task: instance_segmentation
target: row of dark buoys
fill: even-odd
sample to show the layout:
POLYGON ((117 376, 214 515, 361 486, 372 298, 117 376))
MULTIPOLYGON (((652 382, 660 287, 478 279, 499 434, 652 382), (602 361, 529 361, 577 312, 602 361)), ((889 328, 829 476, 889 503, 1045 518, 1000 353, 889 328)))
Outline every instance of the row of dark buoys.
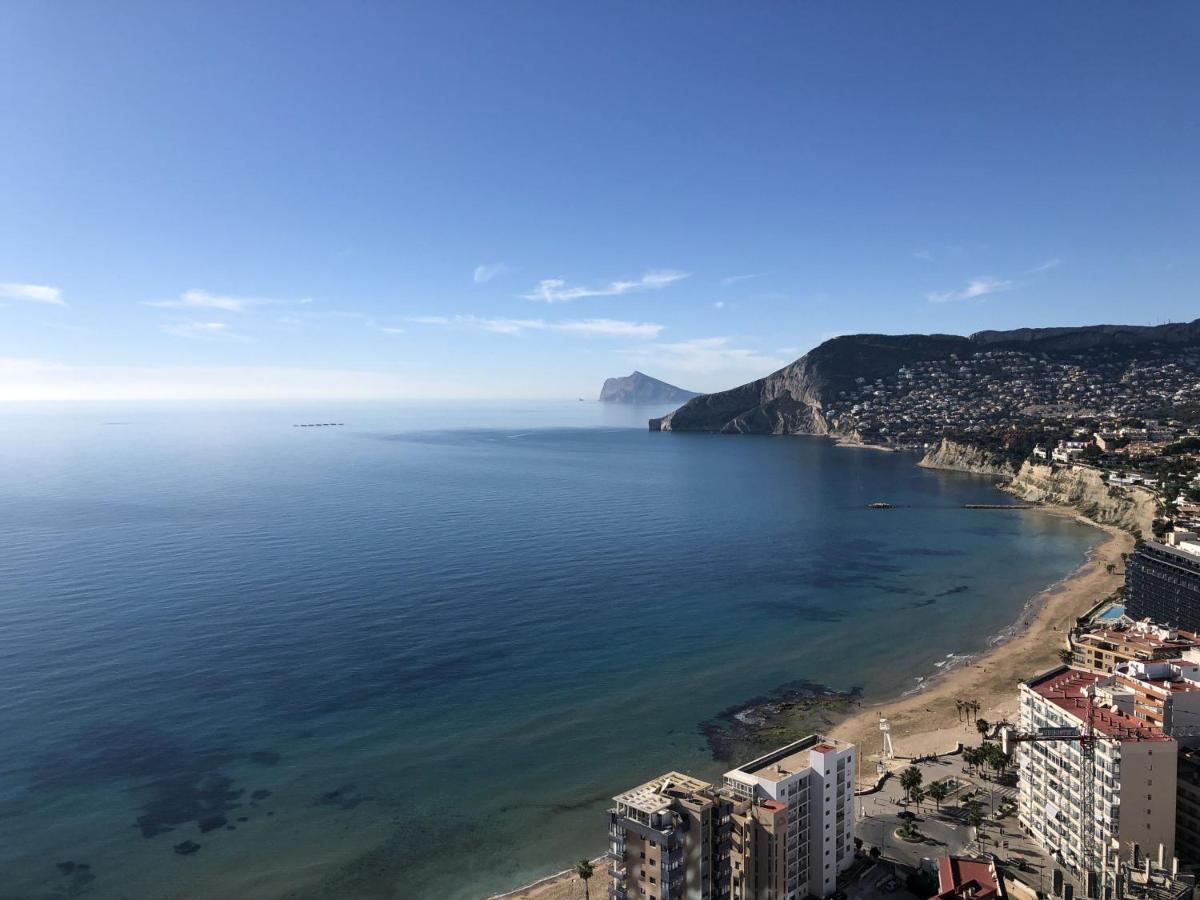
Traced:
POLYGON ((293 424, 293 427, 305 428, 328 427, 339 427, 344 426, 345 423, 337 422, 332 422, 328 423, 311 423, 293 424))

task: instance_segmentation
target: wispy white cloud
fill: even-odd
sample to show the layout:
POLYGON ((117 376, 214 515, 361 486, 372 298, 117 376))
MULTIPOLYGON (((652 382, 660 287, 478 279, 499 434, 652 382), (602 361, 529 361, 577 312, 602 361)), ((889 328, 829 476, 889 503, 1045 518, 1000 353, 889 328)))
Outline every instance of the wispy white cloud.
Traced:
POLYGON ((489 282, 493 279, 509 272, 509 267, 503 263, 494 263, 492 264, 481 264, 476 266, 473 273, 473 281, 478 284, 489 282))
POLYGON ((491 318, 471 315, 437 316, 409 316, 406 321, 417 324, 479 330, 508 335, 519 335, 529 331, 561 332, 595 336, 614 337, 655 338, 665 327, 655 323, 594 318, 590 319, 551 321, 536 319, 491 318))
POLYGON ((934 260, 934 252, 928 249, 922 249, 913 252, 912 255, 915 259, 930 262, 934 260))
POLYGON ((253 297, 240 297, 215 294, 202 290, 195 289, 184 292, 178 299, 146 302, 146 306, 171 309, 212 309, 230 312, 243 312, 252 307, 282 305, 305 305, 313 302, 311 298, 304 298, 297 300, 287 300, 253 297))
POLYGON ((722 278, 721 283, 724 287, 737 283, 749 280, 756 279, 763 277, 766 273, 754 273, 750 274, 745 274, 729 276, 722 278))
POLYGON ((460 380, 443 378, 431 379, 393 369, 332 369, 259 366, 157 366, 77 366, 46 360, 0 357, 0 396, 11 402, 45 402, 95 400, 265 400, 437 398, 544 396, 544 386, 532 385, 523 390, 498 384, 481 386, 465 376, 460 380))
POLYGON ((963 288, 949 291, 927 293, 926 297, 929 302, 938 303, 973 299, 1000 292, 1010 290, 1016 287, 1016 283, 1010 280, 999 279, 991 276, 979 276, 970 280, 963 288))
POLYGON ((688 277, 690 273, 673 270, 649 271, 638 279, 614 281, 603 287, 593 288, 578 286, 568 286, 563 279, 543 279, 536 289, 530 293, 523 295, 525 299, 549 303, 569 302, 587 297, 608 296, 617 296, 644 290, 660 289, 688 277))
POLYGON ((397 335, 406 333, 406 329, 393 326, 380 326, 380 330, 388 334, 397 335))
POLYGON ((255 340, 246 335, 231 331, 226 323, 216 322, 193 321, 189 322, 170 323, 162 325, 161 329, 164 333, 174 336, 192 339, 207 340, 219 340, 241 342, 249 342, 255 340))
POLYGON ((433 315, 407 317, 406 321, 414 324, 451 327, 460 329, 481 330, 500 334, 517 335, 529 330, 541 330, 547 327, 546 321, 539 319, 519 319, 482 317, 474 315, 455 315, 451 316, 433 315))
POLYGON ((610 337, 656 338, 665 326, 656 323, 636 322, 607 319, 586 319, 554 323, 548 326, 552 330, 610 337))
POLYGON ((717 301, 712 303, 712 307, 716 309, 723 309, 726 305, 724 301, 717 301))
POLYGON ((61 289, 52 286, 26 283, 0 283, 0 299, 23 301, 49 305, 66 306, 61 289))
POLYGON ((1055 257, 1046 260, 1030 269, 1028 273, 1035 274, 1044 272, 1055 268, 1062 264, 1062 259, 1055 257))
POLYGON ((650 368, 702 375, 728 375, 732 373, 742 377, 754 378, 763 376, 788 364, 789 360, 767 355, 754 350, 736 347, 728 337, 709 337, 677 342, 651 344, 623 352, 650 368))

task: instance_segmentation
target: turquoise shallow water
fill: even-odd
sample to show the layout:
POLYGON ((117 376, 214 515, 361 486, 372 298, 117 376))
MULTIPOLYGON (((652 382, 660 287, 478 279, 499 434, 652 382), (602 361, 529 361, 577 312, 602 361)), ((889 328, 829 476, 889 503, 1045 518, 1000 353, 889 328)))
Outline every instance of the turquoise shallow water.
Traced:
POLYGON ((647 433, 644 419, 663 410, 533 403, 400 407, 9 410, 0 439, 0 815, 0 897, 233 897, 326 896, 472 898, 529 880, 602 846, 604 799, 668 768, 717 773, 696 726, 720 710, 800 678, 881 697, 910 687, 949 653, 979 651, 1037 591, 1073 570, 1098 534, 1057 517, 962 510, 962 503, 998 500, 987 480, 916 469, 912 456, 840 449, 822 440, 647 433), (293 429, 298 421, 346 421, 344 429, 293 429), (887 513, 863 509, 877 499, 900 505, 887 513), (200 845, 191 856, 173 852, 185 840, 200 845))

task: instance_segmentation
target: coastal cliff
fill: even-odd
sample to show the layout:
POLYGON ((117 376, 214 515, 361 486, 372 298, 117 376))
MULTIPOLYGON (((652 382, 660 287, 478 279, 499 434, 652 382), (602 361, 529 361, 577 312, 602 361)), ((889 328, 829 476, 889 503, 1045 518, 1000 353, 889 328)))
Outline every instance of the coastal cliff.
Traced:
POLYGON ((1011 478, 1018 473, 1012 463, 1006 458, 972 445, 944 438, 938 445, 927 452, 917 465, 924 468, 956 471, 1011 478))
POLYGON ((830 339, 789 365, 765 377, 733 389, 697 397, 662 418, 650 420, 650 431, 705 431, 727 433, 828 435, 835 433, 823 411, 837 392, 851 389, 862 379, 871 379, 895 372, 901 365, 928 357, 941 358, 970 347, 969 338, 948 335, 854 335, 830 339))
MULTIPOLYGON (((762 378, 725 391, 695 397, 667 415, 648 422, 651 431, 702 431, 719 433, 790 434, 849 436, 858 431, 863 442, 886 444, 942 437, 932 423, 952 424, 956 416, 968 425, 981 409, 994 418, 1012 417, 1040 404, 1063 405, 1060 394, 1038 389, 1049 382, 1041 367, 1079 368, 1087 360, 1104 360, 1106 366, 1091 374, 1112 388, 1126 364, 1147 356, 1191 366, 1185 357, 1200 345, 1200 319, 1193 322, 1149 327, 1110 325, 977 332, 969 337, 943 334, 849 334, 828 340, 790 364, 762 378), (1019 381, 1028 389, 1006 394, 1004 388, 1019 381)), ((1075 406, 1091 404, 1095 397, 1075 397, 1075 406)))
POLYGON ((1156 511, 1156 498, 1152 492, 1141 487, 1108 485, 1099 470, 1083 466, 1052 466, 1025 462, 1004 490, 1023 500, 1071 507, 1087 518, 1098 523, 1116 526, 1137 536, 1150 535, 1156 511))

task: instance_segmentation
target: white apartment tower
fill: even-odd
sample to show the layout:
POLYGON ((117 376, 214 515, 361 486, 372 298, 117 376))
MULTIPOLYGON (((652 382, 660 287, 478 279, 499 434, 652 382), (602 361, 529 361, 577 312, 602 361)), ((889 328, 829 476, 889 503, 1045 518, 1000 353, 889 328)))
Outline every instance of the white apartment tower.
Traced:
POLYGON ((808 896, 826 897, 835 892, 838 874, 851 864, 854 854, 853 802, 855 747, 847 743, 814 735, 786 746, 726 773, 720 788, 674 771, 614 797, 615 807, 609 811, 608 900, 805 900, 808 896))
POLYGON ((1175 740, 1154 725, 1125 713, 1096 696, 1102 674, 1061 667, 1020 685, 1019 731, 1026 735, 1057 739, 1018 742, 1020 822, 1047 851, 1061 856, 1064 863, 1079 874, 1114 875, 1113 863, 1136 843, 1149 855, 1161 852, 1167 860, 1174 856, 1177 746, 1175 740))
POLYGON ((776 851, 782 862, 783 890, 772 894, 753 892, 752 873, 742 874, 742 893, 738 893, 737 855, 733 856, 734 899, 774 896, 782 900, 801 900, 808 895, 823 897, 834 893, 838 874, 850 865, 854 856, 854 825, 853 802, 856 747, 845 742, 814 735, 786 746, 724 774, 723 792, 739 799, 771 807, 783 805, 786 827, 782 846, 776 851))

